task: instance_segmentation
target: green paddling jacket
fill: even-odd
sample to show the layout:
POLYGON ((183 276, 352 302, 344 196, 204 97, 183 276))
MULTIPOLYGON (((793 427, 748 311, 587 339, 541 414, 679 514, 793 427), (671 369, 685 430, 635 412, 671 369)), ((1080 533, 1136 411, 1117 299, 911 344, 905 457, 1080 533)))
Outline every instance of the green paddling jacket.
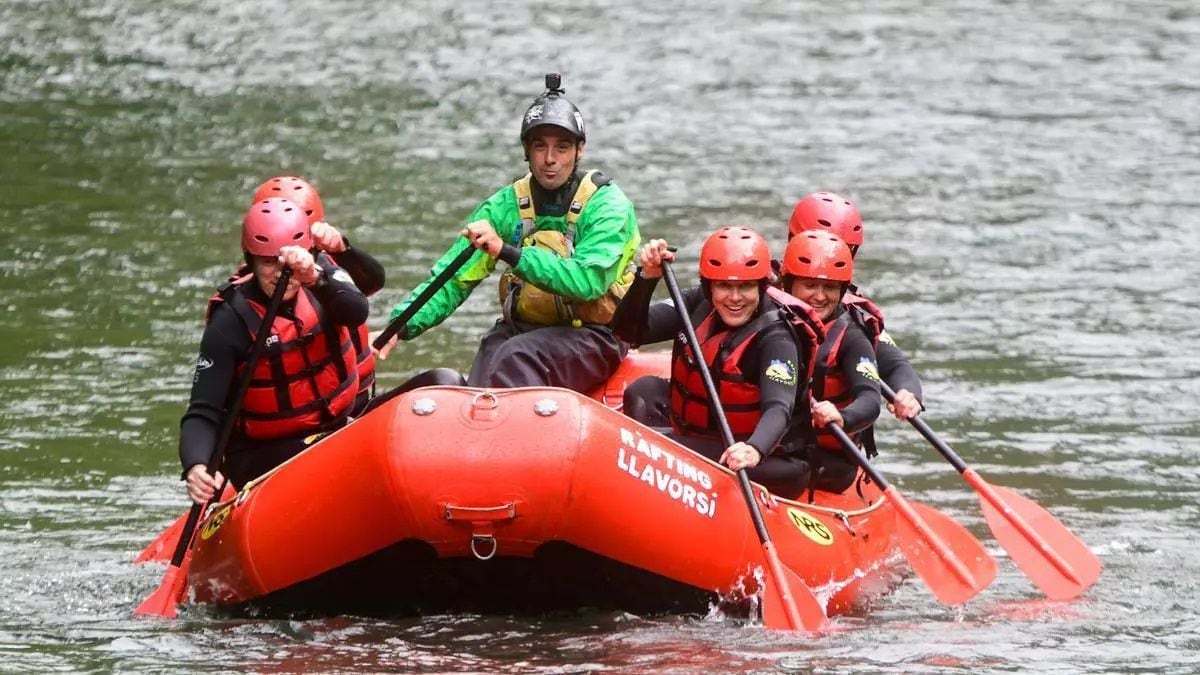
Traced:
MULTIPOLYGON (((528 245, 525 241, 532 231, 568 232, 567 215, 552 216, 537 214, 532 228, 523 227, 515 187, 511 184, 497 191, 472 212, 466 222, 487 220, 506 244, 518 247, 521 255, 512 271, 519 279, 546 291, 577 302, 593 301, 605 295, 631 265, 641 240, 633 204, 614 182, 605 182, 587 200, 575 224, 573 253, 565 258, 546 248, 528 245)), ((401 332, 402 339, 410 339, 441 323, 463 303, 479 283, 489 277, 498 260, 479 250, 415 315, 401 332)), ((434 263, 428 278, 414 289, 407 300, 397 305, 390 314, 393 320, 470 243, 461 235, 446 253, 434 263)))

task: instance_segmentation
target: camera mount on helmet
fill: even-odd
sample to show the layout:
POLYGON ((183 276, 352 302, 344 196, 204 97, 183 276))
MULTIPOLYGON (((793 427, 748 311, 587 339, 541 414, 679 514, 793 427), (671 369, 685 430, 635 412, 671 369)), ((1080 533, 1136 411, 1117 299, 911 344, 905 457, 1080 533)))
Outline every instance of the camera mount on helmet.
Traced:
POLYGON ((543 126, 554 126, 566 130, 579 141, 586 141, 586 136, 582 114, 576 106, 563 96, 566 90, 562 88, 561 73, 547 73, 545 77, 546 90, 534 100, 523 115, 520 132, 520 137, 522 144, 526 143, 533 129, 543 126))

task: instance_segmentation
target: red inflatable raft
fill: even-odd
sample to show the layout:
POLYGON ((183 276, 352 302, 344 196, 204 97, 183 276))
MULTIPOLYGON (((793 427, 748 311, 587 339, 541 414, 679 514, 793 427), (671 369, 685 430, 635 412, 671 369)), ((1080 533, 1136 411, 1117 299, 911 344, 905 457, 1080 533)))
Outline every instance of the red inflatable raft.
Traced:
MULTIPOLYGON (((664 371, 666 354, 635 355, 594 398, 558 388, 494 390, 448 387, 422 388, 394 398, 251 484, 208 514, 194 541, 188 576, 192 600, 235 609, 407 613, 454 611, 523 611, 587 606, 640 612, 703 611, 721 595, 752 595, 764 555, 733 473, 615 411, 625 384, 641 373, 664 371)), ((813 504, 777 499, 756 488, 765 520, 783 563, 802 577, 833 614, 888 588, 896 576, 895 513, 873 484, 861 482, 842 495, 816 492, 813 504)))

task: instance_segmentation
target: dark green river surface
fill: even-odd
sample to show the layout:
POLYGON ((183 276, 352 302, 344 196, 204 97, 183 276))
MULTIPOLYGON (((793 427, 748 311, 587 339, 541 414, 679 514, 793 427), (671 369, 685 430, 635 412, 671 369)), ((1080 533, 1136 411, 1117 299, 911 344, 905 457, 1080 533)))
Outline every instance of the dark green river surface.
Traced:
MULTIPOLYGON (((1091 3, 1070 1, 668 2, 487 3, 298 1, 276 4, 207 0, 6 0, 0 4, 0 573, 0 671, 13 672, 856 672, 1200 672, 1200 506, 1200 358, 1200 6, 1191 0, 1091 3), (692 262, 706 233, 724 224, 751 224, 781 243, 792 203, 810 191, 829 189, 857 200, 868 231, 856 276, 887 312, 890 328, 926 380, 929 422, 984 476, 1037 500, 1089 543, 1106 566, 1098 584, 1073 603, 1045 601, 990 536, 972 490, 904 424, 883 420, 881 468, 905 494, 952 514, 984 540, 1001 565, 996 583, 962 607, 941 606, 916 577, 817 636, 770 632, 751 622, 712 616, 640 616, 592 612, 546 617, 434 616, 416 619, 232 619, 192 606, 176 621, 133 619, 130 612, 161 580, 163 566, 130 564, 137 552, 187 506, 176 459, 177 425, 188 395, 206 300, 239 257, 238 227, 254 186, 274 174, 299 173, 319 185, 330 221, 386 264, 389 286, 373 301, 372 326, 421 279, 477 202, 524 170, 517 138, 520 114, 554 69, 590 121, 587 165, 604 168, 634 200, 645 236, 666 236, 692 262)), ((434 364, 464 369, 497 311, 491 281, 445 324, 402 348, 380 370, 384 386, 434 364)))

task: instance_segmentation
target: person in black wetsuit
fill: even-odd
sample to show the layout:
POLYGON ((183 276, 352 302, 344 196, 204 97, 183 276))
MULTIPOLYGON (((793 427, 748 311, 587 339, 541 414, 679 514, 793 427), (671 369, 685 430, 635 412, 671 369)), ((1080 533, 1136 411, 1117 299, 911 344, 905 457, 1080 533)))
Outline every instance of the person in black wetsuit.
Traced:
POLYGON ((302 209, 288 200, 273 198, 254 203, 243 220, 242 246, 250 274, 225 284, 210 303, 187 410, 182 419, 179 451, 190 498, 202 504, 224 480, 220 472, 210 476, 206 465, 215 450, 219 430, 278 279, 284 267, 292 269, 293 275, 238 414, 222 471, 237 488, 304 449, 313 437, 345 425, 358 392, 358 371, 350 334, 367 319, 368 301, 347 272, 322 253, 313 258, 311 229, 302 209))
MULTIPOLYGON (((374 257, 352 244, 337 228, 325 221, 325 211, 318 192, 310 182, 295 176, 279 176, 266 181, 257 188, 254 194, 254 202, 273 197, 282 197, 299 205, 307 216, 315 249, 328 255, 347 272, 358 289, 369 298, 382 289, 385 283, 385 272, 383 267, 374 257)), ((446 368, 436 368, 420 373, 373 402, 376 364, 365 322, 350 334, 354 346, 359 377, 359 391, 351 412, 352 417, 360 416, 373 407, 398 394, 421 386, 465 384, 465 379, 459 372, 446 368)), ((238 272, 239 276, 246 274, 248 270, 244 268, 238 272)))
MULTIPOLYGON (((921 380, 903 352, 897 345, 884 326, 882 312, 851 283, 843 297, 845 302, 859 307, 874 317, 878 335, 873 336, 880 377, 896 392, 896 405, 888 403, 888 408, 898 419, 905 420, 921 412, 923 396, 921 380)), ((789 241, 799 233, 812 230, 832 232, 847 243, 852 259, 864 242, 865 233, 859 212, 851 201, 830 192, 815 192, 797 202, 789 219, 789 241)))
POLYGON ((748 469, 750 478, 779 494, 793 497, 808 484, 810 469, 804 455, 780 450, 778 443, 792 422, 793 409, 812 353, 801 353, 791 325, 765 293, 770 273, 770 252, 761 235, 745 227, 724 227, 709 236, 700 253, 700 286, 683 291, 684 301, 701 345, 703 361, 697 361, 686 343, 679 313, 670 301, 650 305, 652 293, 662 273, 662 260, 675 260, 664 240, 654 239, 639 250, 639 272, 613 318, 614 333, 634 346, 674 339, 671 380, 650 376, 639 378, 625 390, 624 412, 650 427, 667 427, 666 435, 733 470, 748 469), (697 368, 707 366, 710 371, 736 442, 726 448, 697 368))
POLYGON ((838 440, 828 429, 829 424, 840 426, 856 443, 872 427, 880 412, 880 393, 874 347, 854 313, 842 300, 852 279, 853 261, 848 248, 838 236, 826 232, 805 231, 790 240, 782 261, 782 286, 794 297, 812 307, 824 324, 824 337, 816 354, 812 389, 811 424, 792 424, 781 444, 787 451, 807 457, 812 471, 811 486, 815 489, 840 493, 852 485, 858 470, 856 462, 845 454, 838 440))

